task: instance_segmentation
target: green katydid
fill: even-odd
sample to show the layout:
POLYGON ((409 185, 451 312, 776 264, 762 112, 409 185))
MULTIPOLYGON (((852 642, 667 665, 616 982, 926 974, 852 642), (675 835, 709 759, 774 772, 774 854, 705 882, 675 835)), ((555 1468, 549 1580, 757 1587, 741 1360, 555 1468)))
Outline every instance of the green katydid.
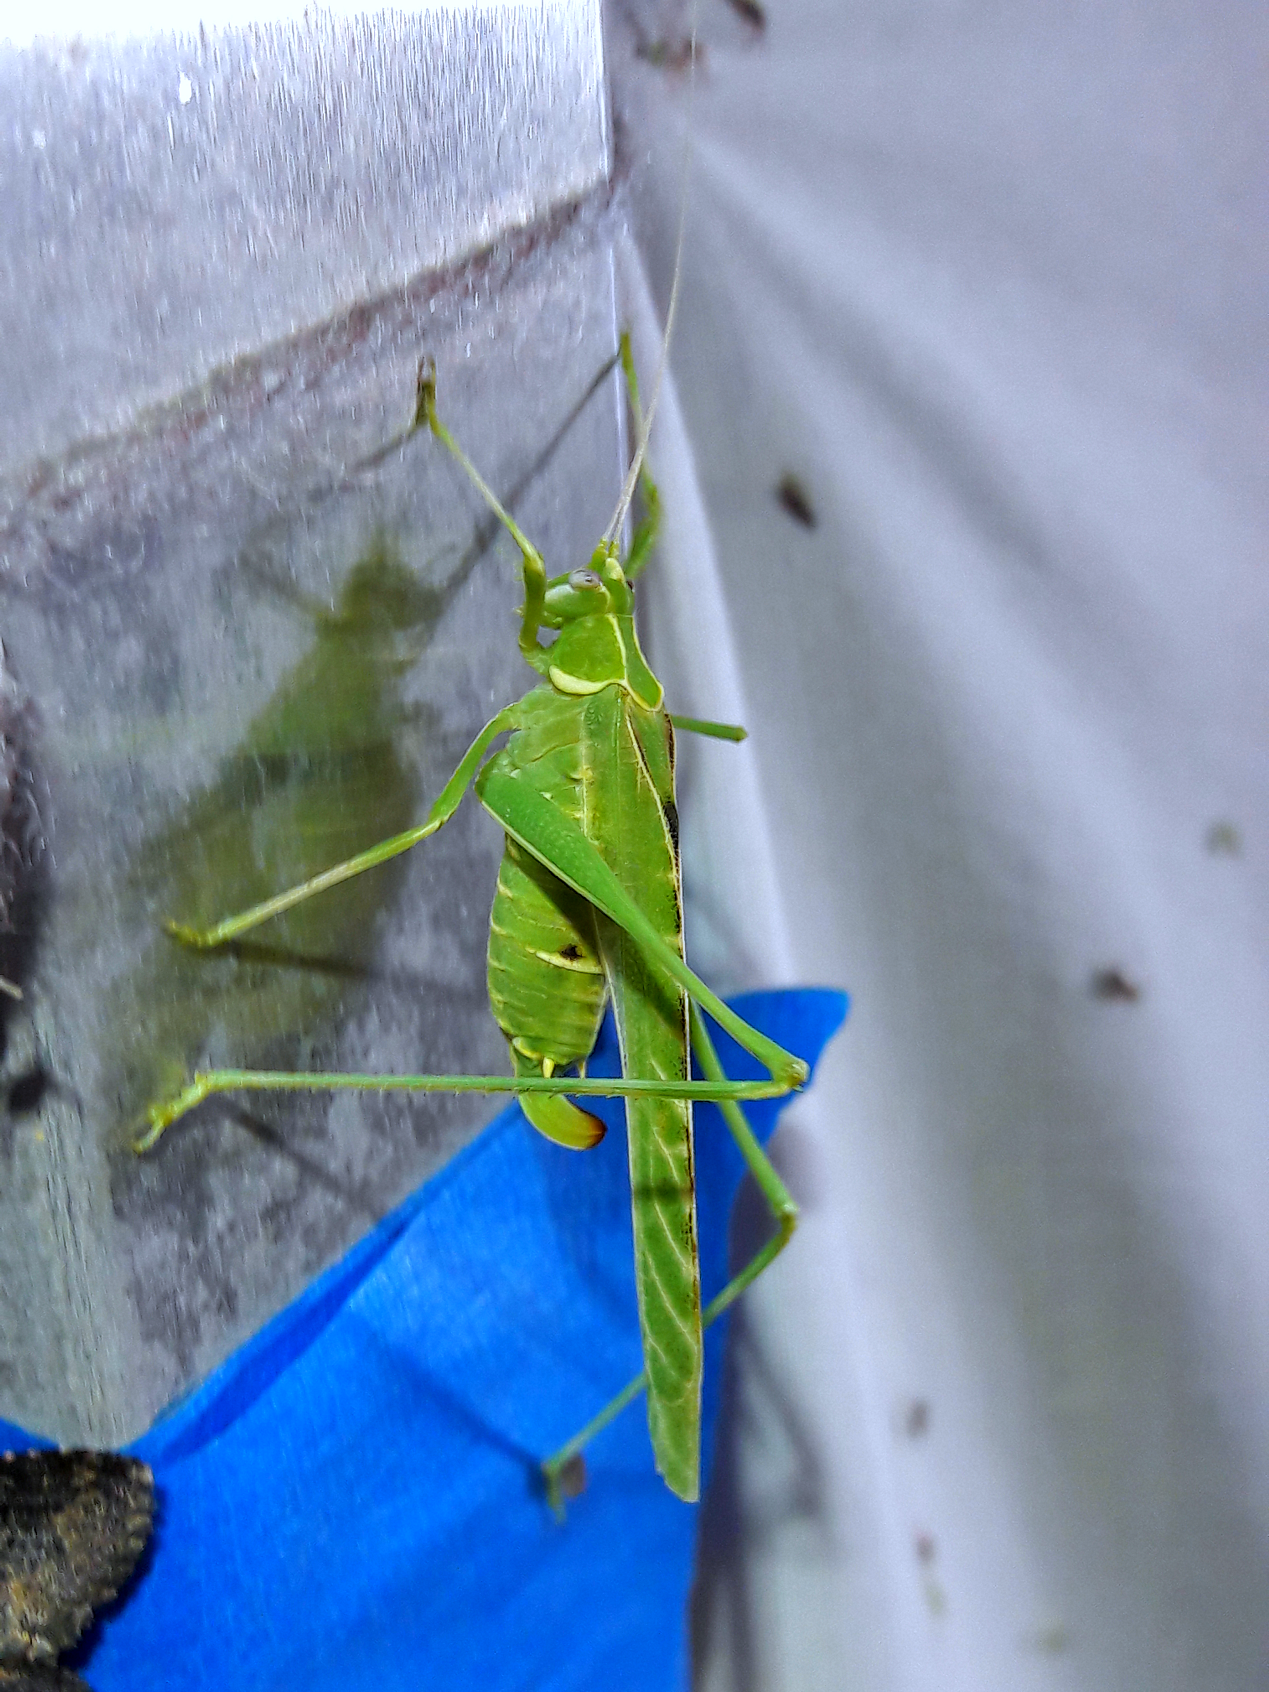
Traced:
POLYGON ((179 1117, 212 1094, 241 1090, 351 1089, 515 1093, 531 1125, 553 1141, 580 1150, 596 1145, 604 1126, 571 1100, 595 1095, 626 1098, 638 1298, 646 1370, 542 1466, 550 1503, 559 1512, 583 1445, 645 1387, 656 1466, 676 1495, 698 1497, 703 1330, 768 1266, 794 1232, 797 1209, 745 1120, 738 1101, 781 1096, 805 1083, 807 1066, 732 1012, 688 967, 684 954, 674 775, 674 729, 736 740, 744 732, 728 725, 671 716, 635 635, 633 586, 654 547, 660 509, 644 460, 646 442, 629 339, 622 336, 621 358, 640 441, 618 511, 587 567, 548 580, 543 559, 467 458, 437 414, 434 367, 422 368, 413 432, 428 429, 452 453, 521 551, 524 592, 518 647, 540 681, 483 728, 420 825, 205 931, 169 924, 178 939, 200 948, 221 946, 295 905, 417 845, 450 819, 469 785, 505 832, 506 843, 491 915, 488 976, 491 1008, 510 1044, 513 1076, 369 1075, 222 1070, 196 1074, 179 1096, 152 1106, 137 1150, 146 1150, 179 1117), (702 1312, 697 1258, 691 1102, 715 1100, 776 1217, 777 1231, 756 1257, 702 1312), (719 1062, 701 1012, 706 1012, 769 1071, 767 1081, 730 1082, 719 1062), (607 1001, 612 1000, 624 1073, 613 1080, 585 1076, 607 1001), (637 478, 646 510, 623 561, 616 540, 637 478), (693 1050, 705 1079, 690 1079, 693 1050))

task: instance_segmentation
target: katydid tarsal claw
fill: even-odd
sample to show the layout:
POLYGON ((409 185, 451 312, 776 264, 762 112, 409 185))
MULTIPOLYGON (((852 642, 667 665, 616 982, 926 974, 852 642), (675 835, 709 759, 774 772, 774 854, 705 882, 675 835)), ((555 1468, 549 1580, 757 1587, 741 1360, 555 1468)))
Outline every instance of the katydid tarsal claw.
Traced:
POLYGON ((583 1446, 644 1389, 656 1466, 674 1493, 688 1501, 699 1497, 703 1330, 768 1266, 794 1232, 797 1209, 747 1124, 740 1101, 783 1096, 805 1084, 807 1065, 736 1015, 690 969, 685 959, 674 766, 674 729, 728 739, 744 738, 736 726, 671 715, 635 632, 633 587, 655 544, 660 504, 645 462, 647 442, 629 339, 622 336, 620 356, 636 426, 637 449, 613 519, 586 567, 548 579, 543 558, 471 463, 438 415, 434 366, 421 366, 412 433, 430 432, 453 455, 520 550, 524 593, 518 647, 539 682, 483 728, 419 825, 206 931, 170 923, 174 936, 197 948, 223 946, 283 911, 418 845, 451 818, 469 786, 503 829, 505 847, 491 914, 488 982, 491 1008, 510 1045, 512 1076, 291 1073, 221 1069, 195 1075, 177 1097, 152 1105, 136 1149, 145 1151, 181 1116, 210 1095, 242 1090, 365 1090, 515 1094, 532 1126, 555 1143, 581 1151, 596 1144, 604 1128, 583 1106, 590 1096, 626 1099, 636 1276, 645 1370, 541 1466, 547 1497, 558 1515, 576 1488, 583 1446), (715 1101, 775 1216, 776 1232, 755 1259, 702 1310, 697 1249, 691 1106, 695 1099, 715 1101), (710 1039, 707 1015, 767 1070, 767 1080, 729 1081, 710 1039), (612 1003, 621 1051, 622 1076, 610 1079, 585 1075, 605 1007, 612 1003), (617 539, 637 485, 644 511, 623 559, 617 539), (694 1053, 703 1079, 690 1078, 694 1053))

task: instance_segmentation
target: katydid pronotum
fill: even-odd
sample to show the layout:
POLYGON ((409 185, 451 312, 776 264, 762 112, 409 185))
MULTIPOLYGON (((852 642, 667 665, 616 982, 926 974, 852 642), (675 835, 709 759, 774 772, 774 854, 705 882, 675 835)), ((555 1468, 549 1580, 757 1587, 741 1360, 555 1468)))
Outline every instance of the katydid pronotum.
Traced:
POLYGON ((470 785, 507 837, 491 915, 489 985, 491 1008, 510 1045, 513 1076, 307 1074, 223 1069, 197 1074, 177 1097, 152 1105, 137 1150, 146 1150, 177 1119, 212 1094, 242 1090, 380 1090, 515 1093, 531 1125, 560 1145, 582 1150, 597 1144, 604 1126, 570 1099, 604 1096, 626 1099, 638 1298, 645 1370, 542 1466, 548 1497, 557 1514, 574 1483, 582 1447, 645 1387, 656 1465, 672 1491, 688 1501, 698 1497, 703 1330, 768 1266, 793 1233, 797 1209, 745 1120, 738 1101, 782 1096, 804 1084, 808 1066, 737 1016, 689 969, 684 957, 673 728, 716 737, 743 738, 736 727, 670 715, 635 634, 633 586, 654 547, 660 509, 644 459, 646 442, 629 339, 623 335, 620 354, 640 444, 617 513, 587 567, 548 580, 543 560, 437 416, 434 367, 422 368, 412 432, 427 429, 451 452, 520 549, 524 591, 518 647, 540 680, 523 698, 498 713, 481 731, 420 825, 205 931, 170 923, 173 935, 195 948, 221 947, 283 911, 419 844, 449 820, 470 785), (716 1101, 776 1219, 775 1234, 747 1267, 702 1311, 697 1253, 691 1107, 694 1099, 716 1101), (730 1081, 722 1069, 701 1012, 712 1018, 768 1070, 767 1081, 730 1081), (607 1001, 612 1000, 624 1074, 611 1080, 585 1076, 607 1001), (623 560, 616 540, 637 477, 645 512, 623 560), (691 1080, 692 1051, 704 1078, 691 1080))

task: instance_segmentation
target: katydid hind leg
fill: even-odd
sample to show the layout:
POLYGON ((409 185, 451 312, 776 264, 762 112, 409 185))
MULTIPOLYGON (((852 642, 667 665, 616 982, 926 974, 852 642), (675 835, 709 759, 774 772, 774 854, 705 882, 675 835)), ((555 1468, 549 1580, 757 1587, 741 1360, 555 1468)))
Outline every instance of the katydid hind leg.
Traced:
MULTIPOLYGON (((705 1327, 718 1318, 769 1266, 789 1242, 798 1224, 798 1208, 787 1188, 754 1134, 739 1104, 733 1099, 722 1098, 716 1102, 752 1176, 766 1200, 776 1224, 776 1232, 745 1267, 709 1303, 702 1314, 705 1327)), ((690 1008, 692 1045, 702 1072, 707 1079, 717 1082, 727 1079, 703 1018, 694 1003, 690 1008)))
MULTIPOLYGON (((777 1081, 667 1081, 661 1078, 521 1075, 379 1074, 332 1071, 280 1071, 220 1069, 194 1073, 188 1083, 171 1097, 155 1103, 144 1114, 144 1125, 132 1149, 147 1152, 171 1125, 211 1097, 233 1092, 397 1092, 609 1098, 654 1097, 710 1102, 781 1097, 790 1089, 777 1081)), ((585 1149, 585 1143, 549 1133, 559 1143, 585 1149)))
MULTIPOLYGON (((749 1263, 702 1309, 702 1326, 707 1329, 759 1278, 785 1247, 796 1229, 798 1207, 751 1129, 735 1099, 715 1100, 750 1172, 769 1205, 777 1230, 749 1263)), ((586 1446, 647 1388, 646 1370, 629 1382, 587 1425, 540 1465, 550 1507, 558 1519, 563 1519, 565 1502, 574 1495, 578 1463, 586 1446)), ((701 1014, 694 1003, 690 1007, 692 1046, 703 1075, 716 1083, 727 1079, 701 1014)))

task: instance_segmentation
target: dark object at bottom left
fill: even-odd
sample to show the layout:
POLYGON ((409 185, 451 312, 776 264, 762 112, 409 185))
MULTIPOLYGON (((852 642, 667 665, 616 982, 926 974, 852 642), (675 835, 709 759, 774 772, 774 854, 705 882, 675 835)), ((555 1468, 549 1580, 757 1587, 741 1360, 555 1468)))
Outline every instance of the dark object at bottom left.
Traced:
POLYGON ((75 1450, 10 1453, 0 1456, 0 1692, 85 1692, 85 1683, 71 1671, 58 1667, 57 1656, 80 1639, 96 1608, 114 1596, 132 1572, 150 1536, 154 1507, 153 1475, 146 1463, 107 1452, 75 1450))

